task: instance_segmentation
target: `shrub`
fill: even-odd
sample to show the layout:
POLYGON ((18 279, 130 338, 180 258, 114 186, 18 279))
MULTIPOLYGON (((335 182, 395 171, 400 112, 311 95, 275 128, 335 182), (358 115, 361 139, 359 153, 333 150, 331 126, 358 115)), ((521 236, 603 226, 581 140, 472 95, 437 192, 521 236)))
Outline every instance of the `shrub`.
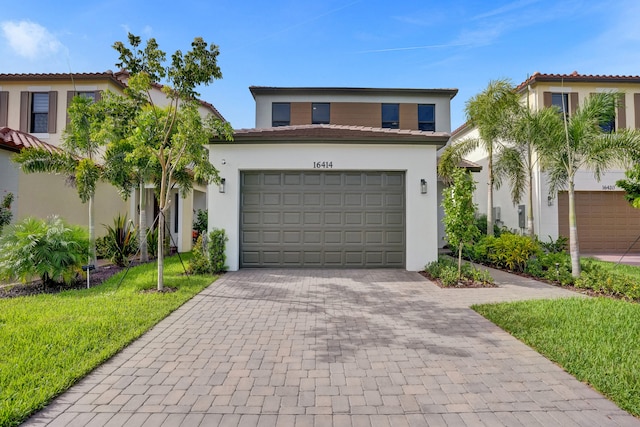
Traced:
POLYGON ((208 250, 209 254, 209 259, 212 273, 218 273, 226 271, 227 267, 225 264, 226 260, 225 249, 228 239, 224 229, 214 229, 209 234, 208 250))
POLYGON ((115 264, 119 266, 128 266, 129 258, 137 252, 137 233, 132 223, 128 221, 127 215, 122 216, 119 214, 113 221, 113 226, 104 225, 107 231, 107 234, 104 239, 104 245, 105 255, 115 264))
POLYGON ((13 215, 11 209, 11 204, 13 201, 13 197, 14 197, 12 193, 7 193, 0 204, 0 234, 4 226, 8 225, 11 221, 13 215))
MULTIPOLYGON (((457 285, 459 281, 457 264, 453 259, 446 257, 439 257, 438 260, 430 263, 425 266, 425 271, 430 277, 439 279, 444 287, 457 285)), ((471 263, 463 263, 461 271, 461 279, 470 280, 484 284, 493 283, 493 279, 488 271, 476 269, 471 263)))
POLYGON ((576 288, 590 289, 596 292, 612 295, 632 300, 640 300, 640 285, 636 278, 625 274, 608 271, 602 267, 593 263, 587 262, 584 266, 581 276, 575 282, 576 288))
POLYGON ((494 240, 489 249, 488 257, 491 263, 495 264, 498 268, 506 268, 513 271, 523 272, 530 257, 540 252, 537 242, 526 236, 522 236, 509 233, 504 233, 494 240))
POLYGON ((534 277, 558 282, 563 285, 570 285, 574 283, 574 279, 571 273, 571 260, 569 254, 562 252, 552 252, 548 253, 539 253, 535 256, 531 257, 527 262, 524 272, 534 277))
POLYGON ((87 229, 77 226, 69 225, 61 219, 55 216, 42 220, 30 217, 8 227, 0 238, 0 278, 5 279, 27 281, 35 277, 40 277, 45 285, 56 283, 70 283, 81 271, 81 267, 88 258, 89 237, 87 229))
POLYGON ((147 231, 147 248, 149 256, 154 258, 157 257, 158 250, 158 228, 156 227, 147 231))
POLYGON ((466 245, 464 253, 466 257, 474 262, 478 263, 487 264, 491 262, 489 258, 489 251, 496 239, 496 237, 490 236, 482 236, 479 241, 472 245, 466 245))
POLYGON ((212 271, 211 264, 207 256, 203 251, 203 237, 201 234, 197 239, 195 244, 192 250, 192 257, 189 263, 189 267, 188 268, 190 273, 201 274, 208 274, 212 271))
POLYGON ((102 236, 104 237, 99 237, 95 239, 96 251, 96 257, 102 259, 108 258, 109 257, 108 252, 108 248, 106 240, 106 236, 102 236))
POLYGON ((198 208, 196 216, 193 223, 193 230, 197 231, 199 236, 207 232, 208 225, 208 211, 199 209, 198 208))
POLYGON ((547 236, 549 237, 549 242, 545 242, 539 241, 541 247, 545 252, 550 253, 558 253, 565 252, 567 247, 568 241, 567 237, 560 236, 554 241, 551 236, 547 236))
MULTIPOLYGON (((475 223, 477 228, 480 230, 481 234, 486 235, 487 235, 487 216, 486 214, 482 214, 480 215, 476 215, 475 223)), ((503 229, 498 226, 498 225, 494 223, 494 236, 496 237, 500 236, 503 231, 503 229)))

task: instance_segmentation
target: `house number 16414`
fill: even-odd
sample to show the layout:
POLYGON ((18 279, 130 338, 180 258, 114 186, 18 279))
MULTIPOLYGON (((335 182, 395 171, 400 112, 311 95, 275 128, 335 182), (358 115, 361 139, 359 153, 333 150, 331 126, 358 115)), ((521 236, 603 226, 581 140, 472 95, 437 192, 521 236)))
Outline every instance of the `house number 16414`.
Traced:
POLYGON ((332 161, 319 161, 317 162, 313 162, 313 168, 316 169, 329 169, 333 167, 332 161))

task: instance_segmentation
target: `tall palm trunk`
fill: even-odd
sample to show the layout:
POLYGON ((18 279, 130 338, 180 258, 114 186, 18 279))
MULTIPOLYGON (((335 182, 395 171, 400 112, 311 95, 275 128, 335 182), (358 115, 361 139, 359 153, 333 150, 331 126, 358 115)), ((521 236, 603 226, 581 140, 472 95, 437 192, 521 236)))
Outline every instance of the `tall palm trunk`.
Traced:
POLYGON ((577 221, 575 205, 575 193, 573 180, 569 184, 568 194, 569 200, 568 199, 569 207, 569 224, 570 246, 570 252, 572 267, 572 276, 577 278, 581 274, 579 246, 577 230, 577 221))
POLYGON ((527 227, 527 231, 530 238, 533 239, 535 236, 534 228, 533 207, 533 178, 531 168, 529 169, 528 184, 529 188, 528 193, 528 200, 526 209, 527 227))
POLYGON ((493 150, 489 149, 488 156, 488 179, 487 204, 487 236, 494 236, 494 229, 493 206, 493 189, 494 185, 493 164, 493 160, 492 151, 493 150))

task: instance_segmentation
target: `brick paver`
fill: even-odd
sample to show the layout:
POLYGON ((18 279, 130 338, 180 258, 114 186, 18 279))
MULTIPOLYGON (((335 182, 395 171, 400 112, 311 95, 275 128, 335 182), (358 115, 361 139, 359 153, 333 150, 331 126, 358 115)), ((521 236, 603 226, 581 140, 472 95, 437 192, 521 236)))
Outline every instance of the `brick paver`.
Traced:
POLYGON ((228 273, 27 421, 28 426, 50 425, 113 426, 450 426, 640 426, 639 421, 467 307, 475 303, 578 296, 571 292, 526 279, 493 271, 500 287, 491 289, 441 289, 416 273, 397 270, 246 270, 228 273))

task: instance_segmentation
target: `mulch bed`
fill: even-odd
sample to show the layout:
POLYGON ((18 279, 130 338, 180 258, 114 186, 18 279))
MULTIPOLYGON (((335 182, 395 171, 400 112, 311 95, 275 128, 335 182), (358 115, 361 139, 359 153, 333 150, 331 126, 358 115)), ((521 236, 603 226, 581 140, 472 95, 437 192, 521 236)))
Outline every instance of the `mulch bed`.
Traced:
MULTIPOLYGON (((64 284, 58 285, 50 285, 46 286, 39 280, 29 283, 24 284, 8 285, 0 288, 0 298, 11 298, 23 296, 28 296, 40 294, 53 294, 68 290, 76 289, 83 289, 87 287, 86 277, 79 276, 74 282, 68 285, 64 284)), ((112 276, 127 268, 114 265, 107 265, 98 267, 90 274, 90 286, 94 287, 99 285, 112 276)), ((130 266, 138 265, 140 262, 134 261, 130 266)))
POLYGON ((454 288, 496 288, 497 285, 490 283, 477 282, 470 280, 464 279, 459 281, 457 285, 449 286, 445 286, 439 278, 432 277, 430 274, 425 271, 420 271, 419 273, 426 278, 433 282, 441 288, 449 289, 454 288))

